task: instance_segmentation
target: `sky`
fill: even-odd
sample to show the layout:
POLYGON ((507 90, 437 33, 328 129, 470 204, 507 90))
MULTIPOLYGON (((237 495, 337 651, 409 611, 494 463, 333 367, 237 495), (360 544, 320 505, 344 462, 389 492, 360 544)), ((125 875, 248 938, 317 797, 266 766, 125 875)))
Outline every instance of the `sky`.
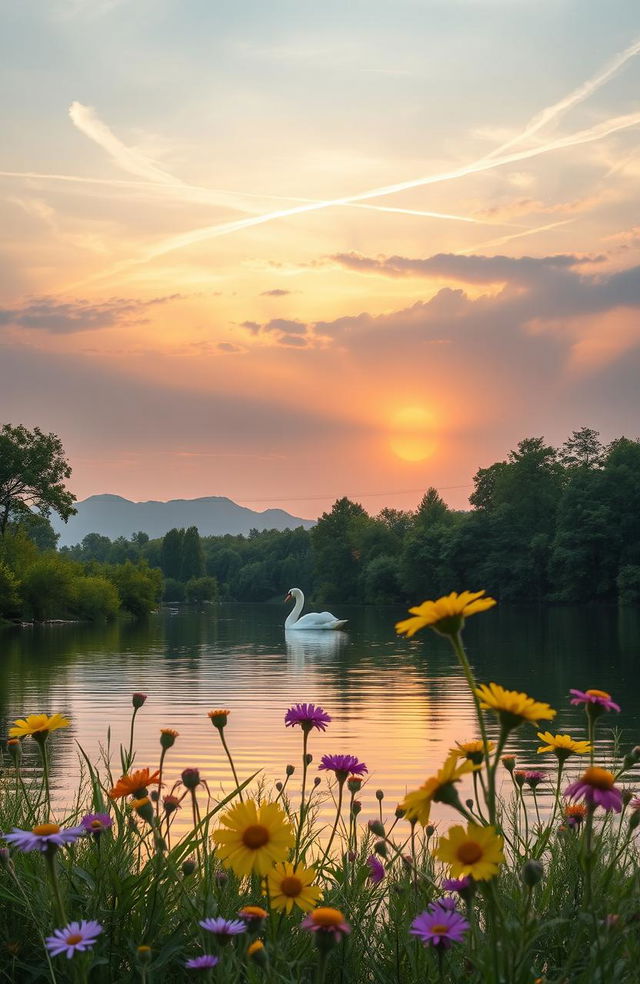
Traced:
POLYGON ((300 0, 4 0, 0 49, 0 420, 58 433, 73 469, 69 486, 79 499, 106 491, 137 500, 224 495, 257 510, 278 506, 312 519, 347 494, 373 514, 383 507, 414 508, 426 488, 434 485, 454 508, 466 508, 476 470, 504 457, 522 438, 541 436, 557 447, 583 425, 597 429, 603 440, 639 436, 640 320, 640 14, 635 0, 300 0))

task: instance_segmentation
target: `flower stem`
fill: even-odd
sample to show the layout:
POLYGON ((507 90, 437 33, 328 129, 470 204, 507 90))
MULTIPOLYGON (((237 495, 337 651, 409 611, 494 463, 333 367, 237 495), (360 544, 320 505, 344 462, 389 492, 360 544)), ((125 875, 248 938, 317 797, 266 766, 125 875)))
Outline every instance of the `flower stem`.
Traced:
MULTIPOLYGON (((462 642, 461 635, 458 631, 455 635, 448 636, 463 671, 473 699, 482 740, 485 751, 485 761, 488 787, 487 792, 488 798, 487 803, 490 823, 495 824, 495 763, 493 770, 493 776, 490 763, 489 748, 485 723, 476 689, 477 685, 462 642)), ((495 757, 497 762, 501 748, 495 757)))
POLYGON ((67 921, 63 902, 60 891, 55 862, 55 850, 50 847, 44 852, 47 870, 55 904, 56 914, 62 926, 66 925, 67 921))
POLYGON ((334 840, 340 818, 342 806, 344 784, 346 780, 346 776, 345 779, 338 779, 338 784, 339 788, 336 817, 329 840, 322 859, 320 867, 324 864, 328 857, 330 849, 334 840))
POLYGON ((301 797, 294 855, 294 864, 298 864, 300 848, 302 831, 305 817, 305 803, 306 783, 308 767, 307 752, 309 730, 303 727, 302 780, 301 797))
MULTIPOLYGON (((236 771, 231 754, 225 739, 223 730, 219 729, 220 736, 222 743, 224 749, 228 759, 236 786, 239 787, 240 785, 236 771)), ((239 798, 242 803, 243 801, 242 792, 239 790, 239 798)))

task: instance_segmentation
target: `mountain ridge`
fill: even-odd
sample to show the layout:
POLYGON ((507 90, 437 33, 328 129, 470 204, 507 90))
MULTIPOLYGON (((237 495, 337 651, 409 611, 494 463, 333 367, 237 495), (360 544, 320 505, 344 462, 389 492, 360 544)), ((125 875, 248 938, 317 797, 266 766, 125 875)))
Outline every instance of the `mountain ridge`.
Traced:
POLYGON ((51 520, 56 533, 60 535, 59 546, 71 546, 81 542, 88 533, 96 533, 115 539, 120 536, 130 538, 134 532, 143 531, 152 539, 164 536, 169 529, 196 526, 202 536, 248 534, 251 529, 291 529, 301 526, 309 530, 316 521, 294 516, 277 507, 258 512, 239 505, 226 496, 205 496, 192 499, 150 500, 136 502, 110 492, 91 496, 76 503, 77 512, 66 524, 56 515, 51 520))

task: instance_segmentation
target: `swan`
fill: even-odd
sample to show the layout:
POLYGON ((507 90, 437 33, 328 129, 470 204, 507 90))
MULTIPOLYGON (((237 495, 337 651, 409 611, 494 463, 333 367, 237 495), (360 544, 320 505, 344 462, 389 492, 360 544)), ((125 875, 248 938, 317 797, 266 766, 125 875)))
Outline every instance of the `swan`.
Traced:
POLYGON ((317 612, 308 613, 303 616, 299 617, 304 605, 304 594, 300 588, 291 588, 284 600, 287 601, 295 599, 294 607, 285 620, 285 630, 336 630, 345 625, 347 620, 339 620, 332 614, 328 612, 317 613, 317 612))

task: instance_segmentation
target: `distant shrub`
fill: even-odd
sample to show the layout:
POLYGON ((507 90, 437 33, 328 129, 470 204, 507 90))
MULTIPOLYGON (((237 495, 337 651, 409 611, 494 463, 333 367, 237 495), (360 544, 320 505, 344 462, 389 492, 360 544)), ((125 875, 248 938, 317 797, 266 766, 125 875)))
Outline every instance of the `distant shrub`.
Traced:
POLYGON ((116 586, 110 581, 103 577, 96 576, 80 577, 75 581, 75 598, 74 602, 75 614, 79 619, 93 621, 113 619, 118 613, 120 606, 120 597, 116 586))
POLYGON ((8 565, 0 561, 0 619, 16 620, 21 617, 22 607, 22 603, 20 593, 20 587, 18 579, 8 565))
POLYGON ((128 561, 121 565, 108 567, 105 571, 106 576, 117 588, 120 596, 122 609, 138 617, 149 613, 157 606, 162 595, 162 574, 160 570, 151 568, 144 562, 135 564, 128 561))
POLYGON ((165 578, 163 586, 162 600, 165 602, 184 603, 186 599, 186 585, 174 578, 165 578))
POLYGON ((73 614, 75 595, 76 572, 73 565, 56 555, 46 555, 39 558, 27 568, 22 579, 22 593, 27 616, 39 621, 56 618, 66 618, 73 614))
POLYGON ((193 578, 188 581, 186 587, 186 594, 188 602, 195 602, 212 601, 217 598, 218 589, 217 580, 213 577, 204 576, 206 577, 193 578))

